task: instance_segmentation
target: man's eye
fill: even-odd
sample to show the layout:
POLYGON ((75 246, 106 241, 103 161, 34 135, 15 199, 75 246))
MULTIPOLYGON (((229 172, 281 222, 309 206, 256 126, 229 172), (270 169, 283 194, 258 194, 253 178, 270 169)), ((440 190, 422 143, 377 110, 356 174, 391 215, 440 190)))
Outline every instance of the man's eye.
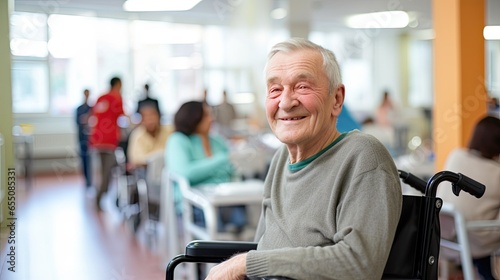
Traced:
POLYGON ((269 94, 267 95, 274 96, 279 95, 281 91, 281 90, 277 88, 274 88, 269 90, 269 94))

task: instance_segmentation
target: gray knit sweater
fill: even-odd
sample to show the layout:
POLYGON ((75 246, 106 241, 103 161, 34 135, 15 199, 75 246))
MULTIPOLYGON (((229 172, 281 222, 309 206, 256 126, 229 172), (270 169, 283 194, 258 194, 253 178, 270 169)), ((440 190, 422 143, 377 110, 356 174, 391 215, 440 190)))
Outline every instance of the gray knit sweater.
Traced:
POLYGON ((274 157, 265 184, 265 191, 261 216, 255 240, 259 242, 257 250, 249 252, 246 259, 247 273, 249 277, 282 276, 298 279, 381 279, 401 212, 402 196, 397 170, 391 157, 383 145, 372 136, 353 130, 337 143, 321 152, 319 156, 306 165, 302 163, 290 164, 286 146, 279 150, 274 157), (302 166, 300 170, 291 171, 290 167, 302 166))

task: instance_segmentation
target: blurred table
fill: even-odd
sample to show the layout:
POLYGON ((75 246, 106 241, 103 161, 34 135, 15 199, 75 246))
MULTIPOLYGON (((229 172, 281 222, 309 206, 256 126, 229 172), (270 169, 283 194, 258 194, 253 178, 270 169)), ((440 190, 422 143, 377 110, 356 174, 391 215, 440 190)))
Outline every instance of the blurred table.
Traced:
POLYGON ((215 207, 240 204, 260 204, 262 202, 264 191, 264 182, 259 180, 246 180, 248 181, 221 183, 214 186, 204 186, 195 188, 191 188, 191 192, 198 194, 215 207))
POLYGON ((194 236, 198 239, 213 240, 234 240, 234 233, 218 232, 218 208, 222 206, 232 206, 245 205, 247 218, 249 229, 253 228, 252 239, 259 219, 264 192, 264 182, 260 180, 245 180, 247 181, 231 182, 204 186, 181 188, 183 197, 184 211, 184 225, 186 232, 188 241, 194 236), (193 222, 192 206, 196 206, 203 210, 206 226, 201 227, 193 222))
POLYGON ((13 136, 14 147, 16 160, 19 162, 23 169, 23 175, 25 179, 27 189, 30 189, 32 185, 33 173, 33 146, 34 138, 33 134, 15 133, 13 136))
MULTIPOLYGON (((164 169, 162 173, 162 182, 160 210, 160 222, 165 231, 160 237, 160 247, 165 248, 163 256, 166 263, 178 254, 182 253, 185 245, 195 237, 196 239, 215 240, 234 240, 234 234, 218 232, 217 223, 217 208, 221 206, 240 205, 246 205, 247 215, 247 220, 252 225, 257 225, 261 210, 261 205, 264 192, 264 182, 260 180, 251 180, 236 182, 223 183, 215 185, 208 185, 196 187, 191 187, 186 179, 182 177, 171 173, 164 169), (181 189, 183 197, 183 206, 184 210, 181 220, 176 214, 174 199, 174 185, 176 185, 181 189), (206 227, 203 228, 193 223, 192 214, 192 208, 193 204, 203 210, 205 214, 206 227)), ((252 233, 250 230, 252 241, 255 232, 254 229, 252 233)))

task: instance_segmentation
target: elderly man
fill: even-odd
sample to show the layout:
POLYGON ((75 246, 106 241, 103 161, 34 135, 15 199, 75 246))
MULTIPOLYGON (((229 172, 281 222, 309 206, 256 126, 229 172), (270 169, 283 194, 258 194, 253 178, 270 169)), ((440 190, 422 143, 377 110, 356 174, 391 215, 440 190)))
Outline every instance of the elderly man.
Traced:
POLYGON ((279 140, 285 144, 274 156, 266 181, 261 217, 256 234, 257 250, 235 256, 211 269, 207 279, 244 279, 244 277, 281 276, 298 279, 380 279, 388 257, 401 212, 402 196, 397 170, 389 154, 382 144, 373 137, 356 131, 341 133, 336 129, 336 121, 343 107, 345 89, 341 81, 339 66, 333 53, 304 39, 291 39, 274 46, 269 55, 265 73, 267 82, 266 115, 271 128, 279 140))

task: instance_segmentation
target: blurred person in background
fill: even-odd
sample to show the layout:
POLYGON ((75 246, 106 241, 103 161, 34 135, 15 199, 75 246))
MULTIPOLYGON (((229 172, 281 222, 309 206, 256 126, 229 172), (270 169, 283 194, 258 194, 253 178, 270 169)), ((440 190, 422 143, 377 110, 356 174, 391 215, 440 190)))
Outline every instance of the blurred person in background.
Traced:
POLYGON ((498 97, 488 96, 487 103, 487 109, 489 114, 498 118, 500 118, 500 105, 498 97))
POLYGON ((117 148, 120 138, 120 128, 118 125, 118 118, 124 114, 123 105, 121 94, 122 83, 121 79, 117 77, 113 77, 110 81, 110 90, 106 93, 99 97, 91 111, 92 116, 89 122, 91 127, 90 142, 91 148, 95 150, 99 158, 101 166, 101 181, 100 185, 97 189, 96 202, 96 206, 98 210, 102 210, 100 203, 103 195, 107 192, 110 181, 112 168, 116 165, 115 149, 117 148))
POLYGON ((393 124, 395 116, 394 117, 395 111, 395 107, 393 102, 391 99, 388 91, 384 91, 382 101, 376 111, 375 118, 376 123, 380 126, 385 127, 391 127, 393 124))
MULTIPOLYGON (((145 103, 140 106, 139 111, 141 120, 139 125, 133 129, 130 135, 128 143, 128 162, 126 166, 127 172, 134 175, 135 179, 144 179, 147 183, 157 184, 147 191, 153 196, 159 196, 160 191, 158 178, 147 178, 155 175, 148 174, 148 161, 152 160, 160 155, 162 163, 166 141, 173 130, 173 127, 169 125, 162 125, 158 109, 154 103, 145 103)), ((139 202, 139 196, 137 188, 133 188, 130 192, 130 199, 129 203, 133 204, 139 202)), ((158 203, 154 202, 148 205, 149 212, 157 215, 159 210, 158 203)), ((132 216, 134 223, 134 229, 136 229, 140 223, 141 215, 137 214, 132 216)))
MULTIPOLYGON (((174 122, 175 130, 168 139, 165 152, 165 164, 170 171, 187 179, 191 186, 195 188, 204 184, 212 184, 223 183, 231 181, 234 175, 235 170, 230 160, 229 148, 224 139, 220 136, 210 133, 210 128, 213 120, 210 108, 206 103, 199 101, 191 101, 181 105, 174 117, 174 122)), ((241 231, 246 224, 246 211, 245 206, 228 206, 219 208, 219 222, 218 227, 219 231, 229 231, 237 233, 241 231)), ((194 207, 193 212, 195 220, 194 222, 201 226, 205 226, 204 216, 201 209, 194 207)), ((176 187, 174 196, 175 195, 177 214, 182 216, 182 210, 181 203, 182 197, 180 191, 176 187)))
POLYGON ((89 132, 90 134, 88 123, 92 107, 89 104, 89 100, 90 92, 88 88, 83 91, 84 97, 84 103, 77 107, 76 112, 76 121, 78 133, 79 150, 79 154, 81 159, 82 168, 82 172, 84 176, 87 190, 89 189, 92 184, 91 171, 91 163, 89 151, 89 132))
POLYGON ((158 100, 150 96, 150 88, 149 84, 145 84, 144 87, 143 97, 142 99, 138 101, 137 107, 137 111, 136 112, 140 114, 140 110, 142 106, 151 106, 156 109, 158 113, 160 116, 161 118, 161 112, 158 100))
POLYGON ((223 94, 223 100, 221 104, 212 107, 214 118, 214 124, 217 132, 224 136, 224 137, 229 138, 234 134, 233 122, 236 118, 236 111, 233 105, 228 102, 227 92, 224 89, 223 94))
MULTIPOLYGON (((458 148, 452 151, 447 158, 444 169, 455 172, 459 172, 480 182, 486 186, 485 194, 479 200, 472 196, 465 195, 455 196, 452 191, 451 187, 444 187, 438 188, 437 195, 443 199, 443 201, 453 204, 458 211, 463 214, 466 221, 481 220, 500 220, 500 119, 492 116, 486 116, 479 121, 476 125, 467 148, 458 148)), ((495 279, 492 274, 491 256, 496 250, 500 248, 500 233, 496 230, 490 231, 471 231, 468 233, 469 237, 470 247, 474 265, 483 279, 495 279)), ((453 238, 454 232, 448 237, 446 231, 442 228, 442 234, 447 238, 453 238)))
POLYGON ((139 108, 141 119, 140 125, 138 126, 131 132, 129 140, 128 149, 129 167, 133 169, 140 167, 144 167, 151 156, 158 153, 163 153, 165 148, 166 143, 169 136, 173 132, 173 127, 169 125, 161 125, 161 118, 156 106, 152 103, 144 104, 139 108))

